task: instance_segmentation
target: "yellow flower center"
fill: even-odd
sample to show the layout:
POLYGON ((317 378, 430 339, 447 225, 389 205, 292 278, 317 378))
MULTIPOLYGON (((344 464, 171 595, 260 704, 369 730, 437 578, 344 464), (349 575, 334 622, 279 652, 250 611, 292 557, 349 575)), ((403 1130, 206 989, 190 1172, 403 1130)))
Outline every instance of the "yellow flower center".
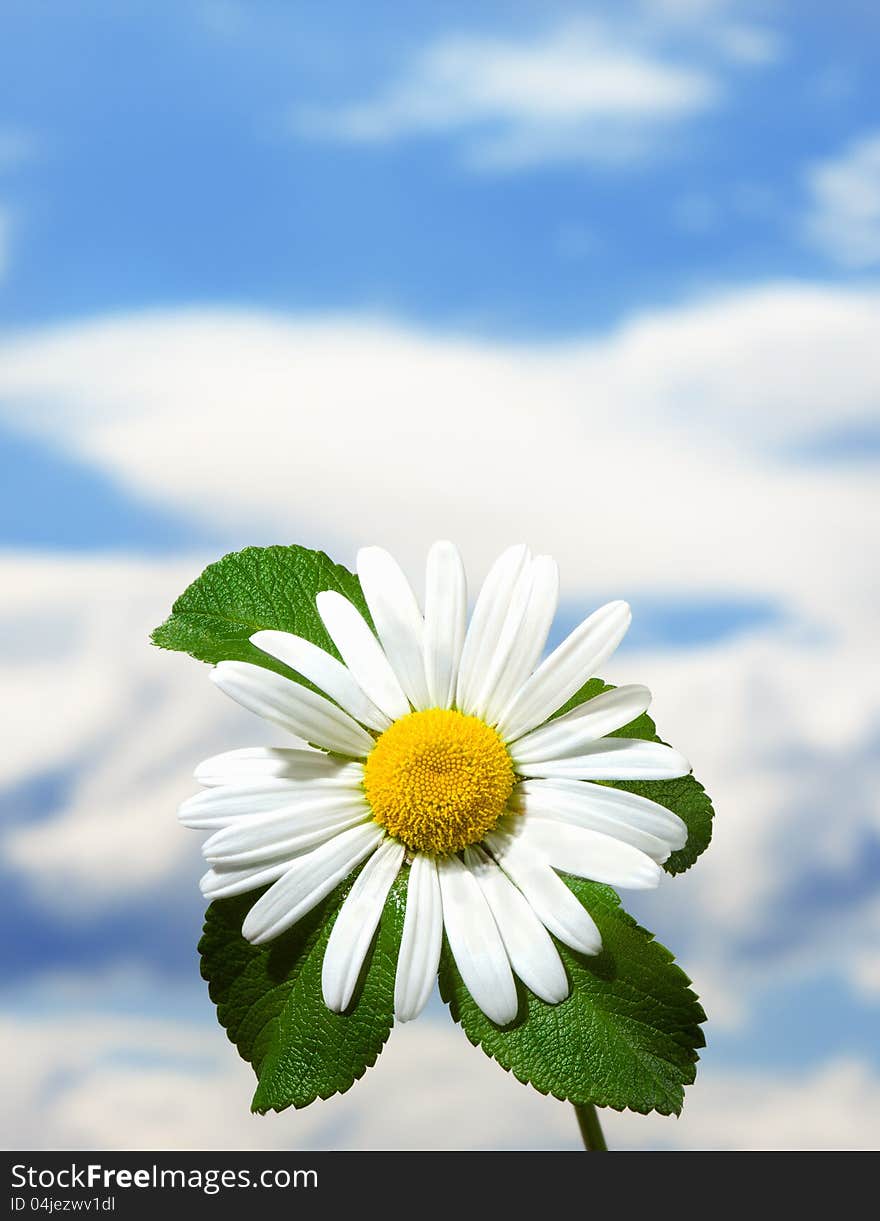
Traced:
POLYGON ((513 763, 499 735, 479 718, 437 708, 412 713, 397 720, 379 737, 365 764, 365 791, 376 822, 412 850, 436 854, 453 853, 481 840, 504 812, 515 782, 513 763))

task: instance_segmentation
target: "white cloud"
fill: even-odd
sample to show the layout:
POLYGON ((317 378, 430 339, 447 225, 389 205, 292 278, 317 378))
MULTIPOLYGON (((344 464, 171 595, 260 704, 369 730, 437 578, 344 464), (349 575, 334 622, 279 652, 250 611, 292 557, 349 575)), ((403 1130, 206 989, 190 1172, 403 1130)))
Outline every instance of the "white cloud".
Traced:
POLYGON ((634 317, 601 339, 532 347, 434 337, 390 323, 196 311, 135 315, 20 335, 0 344, 0 398, 13 425, 53 440, 145 496, 238 536, 294 537, 350 554, 354 540, 368 536, 393 546, 414 566, 420 563, 425 540, 446 534, 465 540, 472 569, 478 572, 510 537, 524 537, 560 556, 569 591, 707 590, 780 599, 817 623, 856 612, 871 582, 860 559, 872 545, 878 511, 871 469, 801 468, 773 456, 822 432, 863 424, 873 417, 880 392, 875 350, 880 294, 778 284, 634 317), (827 581, 817 589, 817 564, 827 581))
POLYGON ((845 267, 858 269, 880 265, 880 131, 864 135, 851 143, 838 155, 812 165, 806 173, 810 202, 802 227, 805 239, 834 261, 845 267))
MULTIPOLYGON (((523 1086, 472 1046, 450 1020, 426 1019, 395 1029, 377 1064, 349 1093, 300 1111, 260 1117, 248 1113, 254 1080, 250 1068, 238 1060, 219 1027, 190 1022, 57 1007, 0 1020, 0 1036, 17 1054, 5 1058, 0 1078, 8 1118, 0 1137, 5 1148, 56 1149, 374 1149, 492 1149, 579 1148, 572 1108, 523 1086)), ((880 1116, 880 1082, 867 1064, 841 1059, 792 1075, 751 1070, 723 1072, 708 1066, 689 1094, 680 1120, 604 1112, 603 1122, 611 1147, 762 1149, 872 1148, 880 1116)))
POLYGON ((559 160, 629 161, 648 154, 659 129, 712 107, 720 87, 705 69, 680 62, 638 37, 625 36, 608 24, 592 23, 554 29, 542 36, 518 40, 476 35, 443 38, 417 54, 402 76, 365 101, 324 108, 300 108, 292 118, 295 131, 315 137, 367 143, 388 142, 415 135, 460 134, 466 138, 468 161, 481 168, 517 168, 540 162, 559 160))
POLYGON ((862 943, 852 956, 851 979, 856 992, 869 1001, 875 1003, 880 1002, 880 899, 867 905, 864 922, 862 943))

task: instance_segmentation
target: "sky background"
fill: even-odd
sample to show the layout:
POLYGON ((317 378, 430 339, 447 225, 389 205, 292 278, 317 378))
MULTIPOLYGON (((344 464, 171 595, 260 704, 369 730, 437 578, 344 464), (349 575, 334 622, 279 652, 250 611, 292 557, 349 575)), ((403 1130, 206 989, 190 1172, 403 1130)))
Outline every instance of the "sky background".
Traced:
POLYGON ((346 1096, 278 1117, 250 1116, 251 1076, 217 1025, 194 959, 202 914, 198 837, 174 819, 202 756, 275 738, 216 691, 199 662, 149 648, 146 636, 207 561, 249 543, 304 542, 351 565, 361 543, 388 545, 420 584, 424 553, 437 536, 461 542, 474 589, 495 553, 516 540, 557 555, 563 572, 559 633, 610 596, 632 601, 634 628, 604 678, 648 683, 660 732, 688 755, 717 805, 716 841, 694 871, 624 903, 678 955, 710 1012, 707 1051, 681 1120, 608 1115, 609 1142, 632 1148, 876 1148, 880 1142, 880 702, 876 680, 878 473, 880 462, 880 16, 875 3, 663 1, 605 4, 170 2, 0 2, 0 716, 0 902, 3 937, 1 1143, 18 1148, 577 1148, 571 1109, 518 1084, 468 1044, 435 997, 421 1021, 395 1031, 376 1068, 346 1096))

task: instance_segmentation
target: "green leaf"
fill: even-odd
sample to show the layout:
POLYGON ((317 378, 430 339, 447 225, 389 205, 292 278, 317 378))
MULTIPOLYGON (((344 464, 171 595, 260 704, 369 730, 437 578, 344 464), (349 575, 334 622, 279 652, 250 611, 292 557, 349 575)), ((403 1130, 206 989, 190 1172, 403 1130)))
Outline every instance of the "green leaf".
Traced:
MULTIPOLYGON (((654 801, 678 815, 688 827, 688 840, 682 849, 673 853, 663 866, 672 876, 686 871, 706 849, 711 841, 714 812, 711 801, 703 787, 692 774, 678 779, 657 781, 616 781, 598 782, 642 796, 654 801)), ((645 713, 609 736, 661 741, 652 718, 645 713)), ((592 678, 564 705, 550 719, 555 719, 591 698, 614 688, 597 678, 592 678)))
POLYGON ((617 896, 610 888, 563 875, 566 882, 595 919, 603 939, 603 953, 590 958, 558 945, 571 982, 570 998, 555 1007, 537 999, 518 981, 521 1008, 513 1025, 500 1029, 481 1012, 465 987, 446 944, 441 961, 440 990, 455 1020, 460 1023, 471 1041, 523 1082, 563 1100, 647 1113, 678 1114, 683 1104, 684 1087, 694 1080, 698 1049, 705 1044, 700 1025, 706 1018, 685 974, 674 962, 671 954, 621 909, 617 896))
POLYGON ((253 946, 240 935, 242 920, 257 896, 253 893, 213 902, 207 912, 200 948, 203 973, 220 1022, 244 1059, 252 1064, 259 1080, 251 1109, 260 1113, 305 1105, 346 1091, 376 1060, 389 1035, 393 1021, 394 978, 404 916, 407 871, 402 871, 391 891, 353 1003, 344 1015, 333 1013, 325 1006, 321 989, 321 970, 325 947, 338 911, 354 880, 355 874, 289 931, 265 946, 253 946))
POLYGON ((227 556, 208 566, 174 603, 171 616, 152 633, 152 641, 161 648, 185 652, 209 664, 225 660, 244 660, 301 680, 295 673, 251 644, 248 637, 260 629, 284 630, 302 636, 331 654, 339 656, 317 613, 315 595, 325 590, 336 590, 352 601, 371 623, 357 577, 329 559, 325 553, 297 546, 273 546, 264 548, 250 547, 227 556))

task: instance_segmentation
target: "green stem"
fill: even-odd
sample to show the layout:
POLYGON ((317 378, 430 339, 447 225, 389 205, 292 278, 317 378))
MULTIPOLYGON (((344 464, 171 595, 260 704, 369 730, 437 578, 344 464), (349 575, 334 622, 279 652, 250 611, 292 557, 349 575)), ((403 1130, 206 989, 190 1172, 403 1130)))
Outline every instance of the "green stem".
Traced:
POLYGON ((585 1149, 589 1151, 607 1151, 607 1146, 596 1109, 593 1104, 586 1104, 582 1105, 574 1104, 576 1114, 585 1149))

